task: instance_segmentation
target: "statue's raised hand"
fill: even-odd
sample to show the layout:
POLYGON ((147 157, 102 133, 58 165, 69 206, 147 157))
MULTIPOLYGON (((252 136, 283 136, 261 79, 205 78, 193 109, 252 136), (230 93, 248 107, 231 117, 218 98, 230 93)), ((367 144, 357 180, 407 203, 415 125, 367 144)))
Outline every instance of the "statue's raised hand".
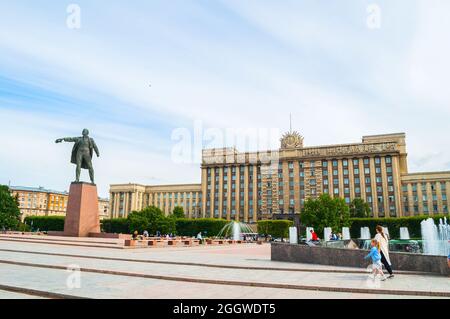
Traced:
POLYGON ((54 142, 57 143, 62 143, 63 139, 58 139, 54 142))

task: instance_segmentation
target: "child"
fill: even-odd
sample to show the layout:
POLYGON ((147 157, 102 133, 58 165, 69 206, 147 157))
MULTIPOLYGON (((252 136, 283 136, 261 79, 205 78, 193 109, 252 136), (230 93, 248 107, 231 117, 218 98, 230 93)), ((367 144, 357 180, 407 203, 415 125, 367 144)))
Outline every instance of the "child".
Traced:
POLYGON ((386 280, 386 276, 384 274, 382 270, 381 256, 378 250, 378 241, 374 239, 371 242, 371 247, 372 247, 369 253, 364 259, 372 258, 373 275, 375 280, 377 274, 380 274, 382 277, 382 281, 386 280))

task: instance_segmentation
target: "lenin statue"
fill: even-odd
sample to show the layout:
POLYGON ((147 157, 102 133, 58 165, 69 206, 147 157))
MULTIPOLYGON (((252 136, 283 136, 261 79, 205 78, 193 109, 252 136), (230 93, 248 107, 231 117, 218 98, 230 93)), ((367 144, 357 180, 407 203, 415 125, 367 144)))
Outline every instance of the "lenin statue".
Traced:
POLYGON ((57 139, 55 143, 67 142, 71 142, 75 143, 73 149, 72 148, 71 163, 76 164, 76 182, 80 182, 80 178, 81 168, 89 170, 90 179, 92 184, 94 184, 94 170, 92 164, 92 159, 94 150, 98 158, 100 156, 98 148, 94 140, 89 137, 89 130, 84 129, 81 137, 65 138, 57 139))

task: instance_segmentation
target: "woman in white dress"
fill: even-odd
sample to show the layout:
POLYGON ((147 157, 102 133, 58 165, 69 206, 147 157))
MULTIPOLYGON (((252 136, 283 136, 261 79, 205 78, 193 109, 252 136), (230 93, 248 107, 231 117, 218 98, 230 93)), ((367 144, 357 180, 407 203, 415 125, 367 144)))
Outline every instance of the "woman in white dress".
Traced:
POLYGON ((383 227, 378 225, 376 228, 377 235, 376 233, 375 238, 378 242, 381 256, 381 261, 385 267, 389 274, 388 278, 390 278, 394 277, 393 272, 391 266, 391 262, 389 256, 389 240, 387 236, 383 231, 383 227))

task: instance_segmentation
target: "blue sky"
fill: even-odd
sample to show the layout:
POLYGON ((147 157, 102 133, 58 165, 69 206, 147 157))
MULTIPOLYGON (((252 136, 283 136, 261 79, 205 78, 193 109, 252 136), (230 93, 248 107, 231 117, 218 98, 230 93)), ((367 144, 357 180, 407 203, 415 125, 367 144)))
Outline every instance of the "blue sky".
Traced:
MULTIPOLYGON (((195 121, 201 121, 204 127, 222 130, 229 128, 275 128, 282 132, 289 128, 289 112, 293 117, 293 127, 304 136, 306 146, 358 142, 362 135, 406 131, 410 171, 450 170, 450 143, 448 126, 450 122, 450 91, 448 87, 450 72, 450 25, 448 1, 426 0, 369 1, 361 0, 334 1, 322 0, 309 1, 267 0, 73 1, 81 7, 81 29, 68 29, 66 23, 68 1, 8 1, 0 0, 0 129, 2 145, 0 152, 0 182, 65 190, 75 171, 69 161, 70 145, 56 145, 52 142, 58 137, 78 135, 87 126, 99 145, 102 157, 94 161, 101 195, 107 195, 109 183, 134 182, 156 184, 200 182, 199 163, 177 164, 170 158, 173 146, 172 132, 178 128, 192 129, 195 121), (374 3, 381 8, 381 28, 367 28, 367 6, 374 3)), ((273 148, 277 147, 277 136, 266 141, 273 148)), ((227 140, 226 146, 234 146, 235 142, 227 140)))

